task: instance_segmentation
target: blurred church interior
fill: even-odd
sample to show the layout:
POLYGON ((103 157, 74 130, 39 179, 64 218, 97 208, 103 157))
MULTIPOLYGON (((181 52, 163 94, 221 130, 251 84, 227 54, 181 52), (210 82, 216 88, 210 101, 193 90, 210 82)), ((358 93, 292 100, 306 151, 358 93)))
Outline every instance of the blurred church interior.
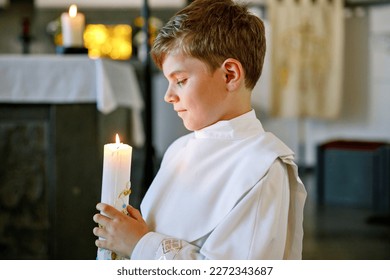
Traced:
MULTIPOLYGON (((167 83, 160 71, 151 63, 147 55, 148 46, 145 38, 152 40, 161 26, 177 11, 191 1, 181 0, 130 1, 118 0, 103 1, 91 0, 60 1, 52 0, 0 0, 0 259, 96 259, 92 217, 101 194, 103 145, 114 141, 115 133, 119 133, 123 142, 133 146, 130 203, 137 208, 158 167, 164 152, 172 141, 188 132, 169 104, 162 102, 167 83), (85 15, 84 45, 76 48, 61 46, 65 39, 61 29, 61 14, 67 13, 70 4, 77 4, 79 12, 85 15), (143 19, 150 18, 149 37, 145 36, 143 19)), ((332 31, 339 41, 328 50, 320 49, 315 57, 319 58, 326 53, 339 65, 329 76, 340 87, 340 94, 333 99, 325 98, 330 110, 337 109, 331 117, 300 110, 278 114, 272 92, 276 66, 272 64, 278 48, 271 39, 277 23, 272 22, 268 0, 248 0, 248 6, 265 21, 269 44, 263 74, 254 91, 253 106, 265 129, 274 133, 295 151, 302 179, 308 191, 308 197, 305 209, 303 260, 370 260, 390 259, 390 1, 360 0, 326 0, 331 3, 341 2, 342 13, 332 31)), ((329 61, 322 59, 319 63, 329 68, 329 61)), ((321 0, 314 0, 309 2, 326 2, 321 0)), ((270 0, 280 2, 290 0, 270 0)))

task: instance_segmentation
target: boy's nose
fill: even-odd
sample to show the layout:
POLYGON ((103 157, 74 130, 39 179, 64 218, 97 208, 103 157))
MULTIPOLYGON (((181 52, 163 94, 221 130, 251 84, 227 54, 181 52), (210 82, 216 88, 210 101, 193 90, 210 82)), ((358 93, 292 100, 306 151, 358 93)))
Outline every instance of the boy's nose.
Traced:
POLYGON ((168 86, 168 88, 166 92, 164 97, 164 101, 168 103, 173 103, 177 102, 179 98, 178 97, 168 86))

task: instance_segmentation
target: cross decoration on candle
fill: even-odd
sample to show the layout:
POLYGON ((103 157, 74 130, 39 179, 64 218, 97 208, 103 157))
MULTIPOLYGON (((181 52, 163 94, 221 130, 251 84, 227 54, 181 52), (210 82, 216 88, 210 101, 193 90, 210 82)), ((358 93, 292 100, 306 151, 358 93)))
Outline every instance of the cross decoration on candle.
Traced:
MULTIPOLYGON (((117 210, 121 211, 126 214, 127 214, 126 208, 128 204, 131 191, 130 174, 131 169, 132 147, 126 144, 121 143, 118 134, 116 134, 116 143, 104 144, 103 172, 102 181, 102 187, 101 202, 114 206, 117 210)), ((113 252, 108 250, 99 248, 98 250, 97 259, 102 260, 112 259, 113 260, 122 259, 113 252)))
POLYGON ((78 13, 77 6, 73 4, 69 8, 69 13, 62 13, 61 17, 61 21, 62 39, 64 47, 83 47, 83 37, 85 26, 85 17, 83 13, 78 13))

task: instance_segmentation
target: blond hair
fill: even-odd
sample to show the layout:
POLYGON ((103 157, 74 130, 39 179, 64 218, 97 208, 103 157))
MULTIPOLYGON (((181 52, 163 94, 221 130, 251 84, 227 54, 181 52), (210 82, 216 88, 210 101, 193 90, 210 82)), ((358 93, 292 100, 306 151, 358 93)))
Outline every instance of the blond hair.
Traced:
POLYGON ((175 14, 165 26, 161 29, 154 42, 151 52, 152 57, 156 65, 161 69, 166 55, 177 52, 181 52, 186 55, 199 59, 207 65, 212 73, 228 58, 233 58, 238 60, 242 64, 245 74, 245 83, 246 87, 253 89, 261 75, 266 48, 265 30, 262 20, 248 11, 248 8, 244 5, 236 3, 231 0, 195 0, 189 5, 175 14))

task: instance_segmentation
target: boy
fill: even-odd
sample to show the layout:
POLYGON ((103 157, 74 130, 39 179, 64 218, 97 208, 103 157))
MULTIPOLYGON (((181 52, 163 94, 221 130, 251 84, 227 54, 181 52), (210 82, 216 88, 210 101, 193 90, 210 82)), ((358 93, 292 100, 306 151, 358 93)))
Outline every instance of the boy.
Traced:
POLYGON ((94 234, 105 239, 95 241, 98 247, 105 248, 132 259, 301 259, 303 231, 303 210, 306 192, 302 183, 297 176, 297 168, 293 161, 293 153, 273 135, 265 132, 251 107, 251 92, 261 74, 265 51, 264 25, 259 18, 249 13, 245 7, 228 0, 196 0, 179 12, 163 27, 156 39, 151 52, 156 65, 161 68, 169 83, 164 100, 171 103, 186 127, 193 132, 175 141, 166 151, 159 171, 141 205, 142 217, 138 210, 128 206, 129 215, 127 216, 108 205, 99 203, 96 208, 106 215, 96 214, 93 220, 103 226, 94 228, 94 234))

